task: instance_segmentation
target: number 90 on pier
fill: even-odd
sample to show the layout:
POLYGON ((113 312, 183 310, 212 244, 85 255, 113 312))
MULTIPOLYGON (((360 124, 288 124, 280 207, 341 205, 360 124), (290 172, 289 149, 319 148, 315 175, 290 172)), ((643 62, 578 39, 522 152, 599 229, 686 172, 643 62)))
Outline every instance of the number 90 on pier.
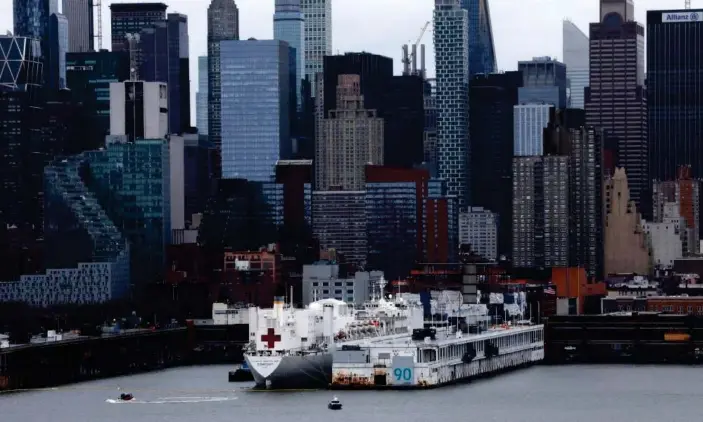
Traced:
POLYGON ((413 380, 413 372, 412 368, 395 368, 393 371, 394 378, 396 382, 396 384, 401 383, 399 384, 409 383, 413 380))
POLYGON ((393 360, 391 372, 390 370, 391 382, 395 385, 403 385, 414 384, 414 362, 412 356, 396 356, 393 360))

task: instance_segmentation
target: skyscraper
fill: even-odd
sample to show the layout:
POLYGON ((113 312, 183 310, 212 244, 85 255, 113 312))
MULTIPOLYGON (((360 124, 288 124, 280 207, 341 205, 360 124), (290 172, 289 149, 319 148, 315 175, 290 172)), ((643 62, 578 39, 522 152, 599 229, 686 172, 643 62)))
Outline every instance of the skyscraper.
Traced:
POLYGON ((302 111, 302 81, 305 77, 305 37, 304 27, 305 22, 303 13, 301 11, 300 0, 276 0, 275 6, 274 23, 274 39, 288 42, 289 46, 295 49, 296 67, 295 71, 296 91, 296 104, 298 111, 302 111))
POLYGON ((138 69, 138 73, 139 79, 149 82, 162 82, 167 83, 169 80, 169 32, 167 23, 164 21, 160 21, 142 29, 139 34, 138 51, 139 56, 138 69))
POLYGON ((647 94, 649 149, 651 179, 661 181, 676 181, 679 167, 689 165, 694 179, 703 177, 703 146, 701 142, 701 129, 703 125, 703 87, 700 82, 703 78, 703 34, 700 30, 703 10, 652 10, 647 12, 647 94))
POLYGON ((338 79, 336 109, 330 111, 322 126, 323 135, 315 157, 318 161, 316 186, 316 190, 339 191, 362 191, 365 187, 365 168, 366 164, 383 165, 383 140, 384 120, 377 116, 375 110, 366 108, 364 98, 361 94, 360 79, 359 75, 340 75, 338 79), (350 126, 355 129, 349 131, 350 126))
POLYGON ((571 138, 570 173, 570 199, 569 210, 571 214, 570 265, 585 268, 589 276, 603 277, 603 227, 605 222, 602 205, 603 197, 603 131, 593 127, 582 127, 578 129, 570 129, 571 138))
POLYGON ((198 133, 204 135, 208 135, 208 56, 198 56, 198 89, 196 93, 196 126, 198 129, 198 133))
POLYGON ((324 118, 329 111, 337 108, 338 89, 339 75, 359 75, 361 95, 363 95, 365 107, 378 110, 381 116, 389 79, 393 76, 393 62, 391 58, 375 54, 363 52, 359 53, 352 52, 341 55, 329 55, 324 58, 324 118))
POLYGON ((316 96, 315 74, 323 71, 324 67, 324 57, 332 54, 332 0, 300 0, 305 21, 304 29, 305 47, 305 75, 309 78, 311 85, 311 92, 316 96))
POLYGON ((604 129, 606 133, 606 144, 617 144, 618 167, 624 167, 629 185, 630 195, 644 215, 648 215, 649 205, 651 198, 649 194, 648 148, 647 141, 647 105, 646 90, 644 86, 644 27, 634 20, 634 6, 632 0, 601 0, 600 7, 601 22, 590 24, 589 86, 585 92, 586 125, 604 129))
POLYGON ((519 100, 520 104, 548 104, 560 108, 566 108, 567 104, 566 96, 567 86, 566 66, 562 63, 547 56, 543 57, 535 57, 529 61, 518 61, 518 70, 523 73, 523 86, 519 88, 519 100))
POLYGON ((67 87, 71 90, 76 98, 80 98, 91 115, 92 121, 84 135, 89 138, 90 144, 103 143, 106 135, 110 133, 110 82, 123 82, 129 78, 130 72, 129 54, 125 51, 113 52, 103 50, 96 52, 70 53, 66 54, 66 69, 67 87))
POLYGON ((93 0, 63 0, 62 13, 68 19, 68 37, 69 39, 68 52, 86 52, 93 51, 94 47, 94 24, 93 13, 94 5, 93 0))
POLYGON ((569 108, 577 108, 584 109, 584 89, 589 85, 589 38, 572 22, 568 20, 563 20, 563 60, 566 67, 566 71, 568 94, 567 102, 569 108))
POLYGON ((220 52, 221 109, 226 118, 222 120, 221 141, 222 177, 230 179, 240 178, 255 182, 273 182, 275 174, 275 165, 278 160, 291 158, 292 146, 290 137, 291 109, 293 98, 292 75, 295 71, 294 64, 291 60, 292 50, 286 42, 277 40, 256 40, 226 41, 220 42, 220 52))
POLYGON ((163 3, 113 3, 110 5, 111 13, 111 28, 112 52, 128 50, 126 34, 138 34, 143 29, 166 19, 166 10, 168 6, 163 3))
POLYGON ((472 189, 472 205, 480 206, 498 214, 498 243, 499 253, 508 256, 512 250, 512 164, 514 135, 513 108, 518 101, 518 89, 523 83, 522 72, 512 71, 485 75, 476 75, 470 82, 470 137, 476 141, 471 144, 471 162, 470 166, 472 189))
POLYGON ((170 12, 167 16, 168 36, 168 63, 169 119, 170 133, 184 133, 191 127, 191 119, 190 70, 188 23, 188 16, 170 12))
MULTIPOLYGON (((603 228, 604 224, 603 203, 603 130, 583 125, 585 111, 578 109, 554 110, 550 111, 550 121, 544 132, 544 154, 557 154, 568 158, 568 204, 559 203, 553 204, 560 208, 563 204, 568 206, 569 265, 585 268, 589 276, 602 277, 603 263, 603 228)), ((553 234, 553 230, 545 232, 545 238, 553 234)), ((553 211, 546 208, 545 213, 553 211)))
POLYGON ((468 12, 460 7, 459 0, 435 0, 434 21, 434 41, 436 66, 437 96, 436 100, 438 116, 437 134, 438 176, 447 181, 448 194, 457 197, 460 208, 466 207, 470 202, 468 164, 470 160, 469 154, 468 65, 469 42, 468 37, 468 12))
POLYGON ((554 106, 547 104, 521 104, 514 106, 513 114, 513 125, 514 141, 513 156, 537 156, 543 154, 543 131, 547 126, 549 122, 550 112, 554 106))
POLYGON ((26 37, 36 39, 40 41, 42 59, 44 63, 43 83, 48 82, 49 73, 49 58, 47 52, 51 50, 49 41, 51 37, 50 30, 50 18, 52 14, 59 12, 58 7, 58 0, 13 0, 14 36, 19 37, 26 37))
POLYGON ((36 181, 37 167, 43 167, 44 163, 35 161, 42 155, 36 153, 42 150, 41 129, 37 122, 41 120, 42 105, 38 94, 41 90, 44 78, 42 72, 43 64, 39 39, 8 35, 0 37, 0 140, 0 195, 3 199, 0 210, 0 241, 5 241, 6 229, 13 226, 21 229, 26 228, 28 232, 38 235, 41 231, 41 203, 39 193, 41 189, 41 175, 36 181))
POLYGON ((496 71, 496 64, 495 49, 492 30, 488 0, 461 0, 461 7, 467 11, 469 20, 468 33, 469 46, 468 50, 469 72, 469 76, 480 74, 489 74, 496 71))
POLYGON ((58 0, 13 0, 14 35, 18 37, 27 37, 37 39, 42 42, 42 48, 47 47, 44 43, 48 40, 49 20, 51 14, 59 12, 58 7, 58 0))
POLYGON ((239 40, 239 12, 234 0, 211 0, 208 10, 208 124, 208 134, 215 147, 220 149, 222 140, 221 135, 221 88, 220 53, 220 41, 239 40))
POLYGON ((69 35, 69 30, 67 18, 61 14, 55 13, 50 16, 49 25, 48 55, 47 74, 47 85, 50 89, 55 90, 66 88, 66 54, 68 49, 69 35))
POLYGON ((551 155, 549 156, 515 157, 513 161, 513 228, 512 255, 513 265, 517 267, 563 267, 569 264, 569 157, 562 155, 551 155))
POLYGON ((424 109, 426 82, 420 75, 397 75, 388 79, 385 94, 383 110, 383 116, 385 124, 384 132, 384 164, 392 167, 411 168, 424 163, 424 151, 425 109, 424 109))

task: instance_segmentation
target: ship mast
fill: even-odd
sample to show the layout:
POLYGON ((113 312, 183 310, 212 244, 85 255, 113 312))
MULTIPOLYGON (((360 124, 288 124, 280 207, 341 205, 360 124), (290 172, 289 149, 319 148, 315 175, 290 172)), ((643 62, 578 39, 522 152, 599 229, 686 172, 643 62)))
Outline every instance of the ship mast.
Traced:
POLYGON ((387 283, 384 277, 385 276, 381 276, 379 280, 377 282, 377 286, 379 290, 380 299, 383 299, 384 297, 385 285, 386 287, 387 283))

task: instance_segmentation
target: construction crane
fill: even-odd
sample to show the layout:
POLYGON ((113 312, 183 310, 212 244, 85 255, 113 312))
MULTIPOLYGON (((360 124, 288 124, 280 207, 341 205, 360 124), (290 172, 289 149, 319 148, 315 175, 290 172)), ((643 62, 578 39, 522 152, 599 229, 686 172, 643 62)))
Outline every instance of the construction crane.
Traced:
POLYGON ((691 9, 691 0, 685 0, 685 4, 684 8, 687 9, 691 9))
MULTIPOLYGON (((431 23, 431 21, 427 21, 423 27, 420 34, 415 43, 411 45, 412 47, 412 52, 408 55, 408 46, 407 44, 403 46, 403 61, 404 69, 403 74, 407 75, 411 74, 410 66, 412 62, 412 74, 418 74, 417 63, 417 47, 420 43, 427 29, 431 23)), ((424 72, 424 44, 421 48, 423 53, 421 58, 422 60, 421 66, 420 73, 424 72)))
POLYGON ((97 42, 97 46, 96 50, 98 51, 102 50, 103 46, 102 27, 102 0, 94 0, 93 6, 96 10, 97 24, 97 29, 94 35, 97 42))

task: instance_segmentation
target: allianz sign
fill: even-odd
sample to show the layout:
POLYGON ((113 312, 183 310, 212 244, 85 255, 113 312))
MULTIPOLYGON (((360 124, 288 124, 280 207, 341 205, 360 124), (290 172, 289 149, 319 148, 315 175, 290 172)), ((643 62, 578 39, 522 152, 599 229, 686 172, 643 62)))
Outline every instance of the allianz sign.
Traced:
POLYGON ((662 13, 662 23, 681 22, 703 22, 703 10, 699 10, 701 11, 696 11, 672 13, 662 13))

